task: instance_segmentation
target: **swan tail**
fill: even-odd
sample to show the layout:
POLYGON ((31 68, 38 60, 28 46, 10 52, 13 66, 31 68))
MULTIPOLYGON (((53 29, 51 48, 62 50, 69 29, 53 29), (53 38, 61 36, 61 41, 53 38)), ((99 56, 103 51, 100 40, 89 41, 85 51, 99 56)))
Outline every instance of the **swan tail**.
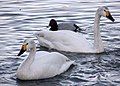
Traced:
POLYGON ((69 61, 71 60, 68 61, 64 64, 62 66, 59 71, 58 75, 64 72, 73 64, 74 64, 74 61, 69 61))

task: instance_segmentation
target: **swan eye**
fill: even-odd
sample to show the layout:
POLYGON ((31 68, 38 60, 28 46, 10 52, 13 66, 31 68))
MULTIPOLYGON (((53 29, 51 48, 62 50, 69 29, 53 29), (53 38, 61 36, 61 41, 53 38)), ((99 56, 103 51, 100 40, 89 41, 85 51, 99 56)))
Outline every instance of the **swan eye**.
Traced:
POLYGON ((28 43, 25 44, 28 45, 28 43))
POLYGON ((109 16, 109 11, 104 10, 104 14, 102 15, 106 16, 109 16))
POLYGON ((105 10, 104 10, 105 12, 107 11, 105 10))

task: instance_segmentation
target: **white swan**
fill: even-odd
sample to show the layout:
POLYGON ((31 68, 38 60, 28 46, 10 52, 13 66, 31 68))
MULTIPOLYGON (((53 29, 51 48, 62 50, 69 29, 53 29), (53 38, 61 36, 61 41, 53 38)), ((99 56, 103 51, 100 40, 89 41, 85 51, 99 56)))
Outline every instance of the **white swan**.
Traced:
POLYGON ((96 11, 94 23, 94 44, 93 44, 87 40, 84 36, 84 34, 80 33, 76 33, 72 31, 66 30, 60 30, 55 32, 49 31, 41 31, 35 34, 35 35, 42 46, 49 47, 47 48, 52 48, 63 51, 75 52, 86 53, 100 53, 104 51, 104 49, 100 33, 99 24, 101 16, 107 17, 109 19, 114 22, 114 20, 109 11, 107 7, 105 6, 101 6, 103 7, 99 7, 97 11, 96 11))
POLYGON ((49 24, 48 28, 50 25, 50 29, 51 31, 64 30, 71 30, 75 32, 80 32, 82 29, 79 28, 75 23, 71 22, 65 22, 57 24, 57 21, 55 19, 51 19, 49 23, 49 24))
POLYGON ((23 45, 22 46, 22 47, 18 55, 19 56, 25 52, 26 51, 30 51, 29 55, 23 62, 19 67, 16 73, 17 78, 22 80, 26 80, 41 79, 53 77, 62 73, 66 71, 70 66, 70 65, 74 63, 74 61, 72 61, 65 56, 57 52, 53 52, 51 53, 44 51, 42 51, 36 52, 36 48, 35 43, 33 40, 29 39, 27 40, 25 40, 23 45))

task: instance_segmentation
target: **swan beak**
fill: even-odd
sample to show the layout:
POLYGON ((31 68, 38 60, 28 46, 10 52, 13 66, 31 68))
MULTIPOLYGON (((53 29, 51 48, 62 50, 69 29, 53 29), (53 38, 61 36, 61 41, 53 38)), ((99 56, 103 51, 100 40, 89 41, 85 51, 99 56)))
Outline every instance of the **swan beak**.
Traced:
POLYGON ((22 45, 21 49, 17 56, 19 56, 23 54, 27 49, 27 44, 23 44, 25 45, 22 45))
POLYGON ((112 21, 113 23, 115 20, 112 16, 109 11, 106 11, 106 17, 112 21))

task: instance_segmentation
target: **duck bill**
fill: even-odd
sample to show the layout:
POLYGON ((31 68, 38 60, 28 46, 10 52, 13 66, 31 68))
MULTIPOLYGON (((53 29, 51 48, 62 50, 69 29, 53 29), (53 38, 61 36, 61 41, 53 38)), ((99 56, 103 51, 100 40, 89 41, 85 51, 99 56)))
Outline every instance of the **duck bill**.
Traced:
POLYGON ((115 20, 110 13, 111 12, 107 12, 107 13, 106 17, 112 21, 113 23, 115 20))
POLYGON ((17 56, 19 56, 23 54, 26 50, 26 45, 22 45, 22 47, 20 51, 17 56))

